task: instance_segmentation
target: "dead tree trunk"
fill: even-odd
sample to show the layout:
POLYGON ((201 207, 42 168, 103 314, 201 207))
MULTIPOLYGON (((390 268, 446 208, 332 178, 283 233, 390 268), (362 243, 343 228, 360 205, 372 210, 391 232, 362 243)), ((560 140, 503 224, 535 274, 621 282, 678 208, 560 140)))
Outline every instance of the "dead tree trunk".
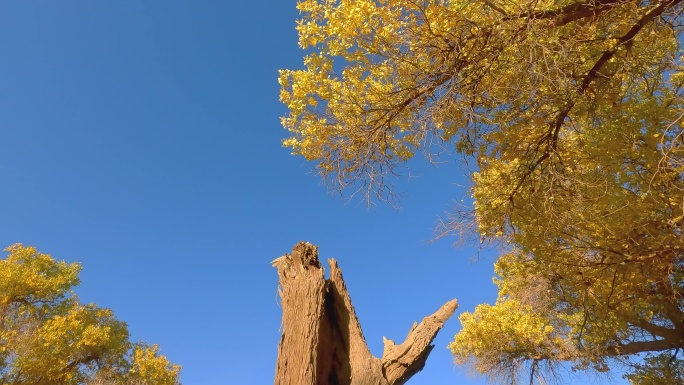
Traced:
POLYGON ((420 324, 414 323, 404 343, 397 345, 391 340, 384 339, 384 351, 381 359, 372 356, 365 341, 340 269, 334 259, 329 260, 330 278, 326 280, 318 256, 317 247, 301 241, 294 248, 291 254, 285 255, 273 261, 273 265, 278 269, 280 294, 283 314, 282 323, 283 334, 279 343, 276 370, 275 385, 401 385, 424 367, 426 359, 434 346, 430 344, 447 319, 451 316, 457 307, 456 299, 449 301, 432 315, 424 318, 420 324))

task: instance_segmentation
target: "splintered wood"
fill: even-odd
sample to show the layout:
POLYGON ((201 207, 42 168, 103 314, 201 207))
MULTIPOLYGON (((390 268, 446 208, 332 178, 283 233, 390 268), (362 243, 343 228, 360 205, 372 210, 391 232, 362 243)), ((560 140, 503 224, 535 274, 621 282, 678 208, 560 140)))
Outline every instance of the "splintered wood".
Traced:
POLYGON ((401 385, 424 367, 427 357, 434 346, 430 344, 447 319, 453 314, 458 305, 456 300, 449 301, 433 314, 424 318, 420 324, 414 324, 404 342, 399 345, 386 339, 382 358, 377 358, 372 355, 367 345, 339 267, 334 259, 327 260, 330 266, 330 278, 326 281, 323 269, 318 259, 318 248, 306 242, 300 242, 294 247, 292 252, 273 261, 273 266, 277 268, 279 277, 279 290, 282 306, 282 336, 279 344, 276 370, 275 385, 401 385))

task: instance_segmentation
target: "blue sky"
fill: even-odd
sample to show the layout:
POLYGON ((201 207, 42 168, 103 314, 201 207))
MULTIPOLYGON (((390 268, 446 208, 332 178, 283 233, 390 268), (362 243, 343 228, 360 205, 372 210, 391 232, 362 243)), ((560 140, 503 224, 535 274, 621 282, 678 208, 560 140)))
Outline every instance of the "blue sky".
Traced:
POLYGON ((158 344, 172 362, 181 364, 184 385, 263 384, 273 381, 281 315, 277 297, 277 274, 269 263, 303 239, 320 246, 321 259, 338 258, 372 352, 381 355, 382 335, 401 343, 411 324, 436 310, 443 302, 457 297, 461 307, 441 332, 425 369, 411 380, 412 385, 469 384, 483 383, 455 366, 446 346, 460 326, 455 316, 495 297, 491 254, 474 261, 474 249, 452 247, 453 238, 430 243, 438 216, 465 193, 463 172, 454 161, 435 167, 417 161, 411 179, 405 174, 398 184, 405 196, 399 210, 384 206, 368 209, 359 201, 348 202, 327 190, 302 158, 294 157, 280 143, 287 135, 278 122, 285 109, 278 101, 277 69, 301 67, 302 52, 297 48, 295 1, 57 1, 7 1, 0 2, 0 218, 0 246, 23 242, 57 258, 83 263, 82 284, 76 291, 82 300, 113 309, 118 317, 128 323, 134 339, 158 344))

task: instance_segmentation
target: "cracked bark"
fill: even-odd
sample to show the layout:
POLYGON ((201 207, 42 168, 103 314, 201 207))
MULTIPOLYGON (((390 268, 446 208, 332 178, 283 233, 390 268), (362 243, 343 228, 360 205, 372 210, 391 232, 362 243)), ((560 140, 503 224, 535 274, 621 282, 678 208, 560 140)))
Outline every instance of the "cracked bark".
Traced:
POLYGON ((384 350, 381 358, 373 357, 367 345, 339 267, 334 259, 327 260, 330 266, 330 278, 326 280, 323 269, 318 259, 317 247, 301 241, 294 247, 292 252, 273 261, 279 276, 279 292, 282 308, 282 334, 278 349, 276 368, 275 385, 402 385, 424 367, 427 358, 433 347, 432 341, 445 322, 454 312, 457 307, 456 299, 449 301, 419 324, 414 323, 405 341, 399 345, 390 340, 384 339, 384 350))

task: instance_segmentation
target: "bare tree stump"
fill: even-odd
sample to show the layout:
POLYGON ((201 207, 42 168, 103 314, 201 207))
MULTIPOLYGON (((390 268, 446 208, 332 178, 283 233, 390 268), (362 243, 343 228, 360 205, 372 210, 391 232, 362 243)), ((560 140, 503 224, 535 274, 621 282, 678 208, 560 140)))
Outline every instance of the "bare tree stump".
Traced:
POLYGON ((381 359, 373 356, 368 348, 339 267, 334 259, 328 260, 331 272, 327 281, 319 261, 317 247, 301 241, 294 247, 292 252, 273 261, 273 266, 277 268, 279 277, 279 291, 283 311, 282 326, 283 333, 279 344, 276 370, 275 385, 401 385, 424 367, 427 357, 434 346, 430 344, 447 319, 452 315, 457 307, 457 300, 449 301, 433 314, 424 318, 422 322, 412 326, 404 343, 397 345, 391 340, 384 339, 384 351, 381 359))

